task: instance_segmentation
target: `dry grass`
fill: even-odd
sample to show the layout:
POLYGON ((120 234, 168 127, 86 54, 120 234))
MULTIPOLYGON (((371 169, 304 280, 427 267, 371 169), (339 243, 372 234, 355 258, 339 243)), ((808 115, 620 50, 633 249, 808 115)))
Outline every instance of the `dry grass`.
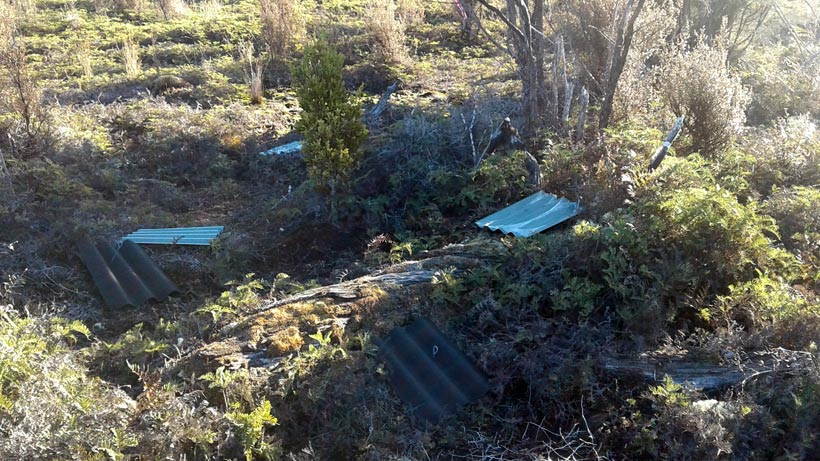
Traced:
POLYGON ((298 303, 289 304, 264 313, 254 319, 251 324, 248 330, 249 338, 249 343, 257 343, 265 341, 270 337, 273 332, 278 332, 287 327, 297 325, 301 325, 307 328, 315 325, 327 315, 327 306, 322 303, 318 303, 296 302, 298 303))
POLYGON ((397 14, 397 8, 393 0, 370 0, 366 10, 366 28, 379 56, 385 61, 392 64, 401 64, 406 62, 409 58, 407 49, 405 45, 405 24, 397 14))
POLYGON ((135 42, 129 37, 124 40, 120 49, 121 55, 126 76, 129 78, 136 78, 141 72, 141 62, 139 44, 135 42))
POLYGON ((124 11, 128 10, 133 11, 137 13, 141 13, 146 9, 145 0, 114 0, 115 5, 116 9, 120 11, 124 11))
POLYGON ((222 0, 206 0, 197 4, 197 9, 199 13, 203 18, 208 19, 212 19, 218 17, 221 13, 224 6, 222 0))
POLYGON ((408 26, 412 26, 420 24, 424 21, 425 13, 425 6, 423 0, 397 0, 396 3, 397 12, 401 22, 408 26))
POLYGON ((243 63, 245 74, 245 79, 249 86, 250 99, 252 104, 261 104, 264 99, 264 90, 262 78, 264 67, 263 57, 256 55, 254 45, 249 42, 241 42, 237 48, 243 63))
POLYGON ((262 32, 264 40, 274 58, 283 58, 295 48, 297 44, 303 42, 306 34, 305 29, 305 19, 297 0, 260 0, 260 13, 262 21, 262 32))
POLYGON ((17 11, 9 5, 4 2, 0 2, 0 51, 1 51, 9 46, 16 32, 16 26, 18 19, 17 11))
POLYGON ((23 16, 28 16, 37 12, 36 0, 12 0, 12 4, 15 11, 16 11, 23 16))
POLYGON ((165 21, 184 16, 190 13, 190 10, 184 0, 157 0, 156 5, 163 17, 165 21))
POLYGON ((82 41, 75 46, 74 53, 81 68, 84 77, 93 77, 92 53, 90 44, 86 41, 82 41))

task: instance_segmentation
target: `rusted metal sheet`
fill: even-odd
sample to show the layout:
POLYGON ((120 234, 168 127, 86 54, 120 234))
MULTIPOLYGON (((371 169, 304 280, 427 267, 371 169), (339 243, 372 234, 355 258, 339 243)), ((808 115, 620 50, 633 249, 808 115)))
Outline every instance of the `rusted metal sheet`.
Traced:
POLYGON ((208 246, 223 230, 224 226, 213 226, 209 227, 160 228, 156 229, 140 229, 135 232, 123 237, 123 241, 128 240, 142 244, 156 244, 199 245, 208 246))
POLYGON ((87 237, 83 237, 78 243, 78 252, 108 306, 114 308, 129 306, 138 307, 150 300, 160 301, 179 290, 174 284, 137 244, 129 240, 124 241, 118 249, 108 243, 96 243, 87 237))
POLYGON ((530 196, 480 220, 474 223, 480 227, 485 227, 494 231, 499 230, 507 234, 512 234, 518 237, 528 237, 561 223, 578 214, 580 208, 578 203, 569 201, 565 198, 558 198, 551 194, 546 194, 541 190, 530 196))
POLYGON ((479 398, 489 390, 489 383, 486 376, 429 321, 424 318, 420 318, 411 325, 393 330, 387 338, 379 343, 380 355, 387 364, 390 372, 390 381, 400 398, 408 405, 415 416, 423 420, 435 423, 442 417, 479 398))

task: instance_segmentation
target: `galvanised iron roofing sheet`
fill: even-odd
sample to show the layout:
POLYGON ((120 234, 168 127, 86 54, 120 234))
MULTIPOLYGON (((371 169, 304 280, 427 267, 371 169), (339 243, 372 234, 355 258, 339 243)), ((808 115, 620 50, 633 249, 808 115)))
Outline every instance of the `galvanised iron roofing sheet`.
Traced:
POLYGON ((301 153, 302 147, 302 141, 295 141, 290 143, 286 144, 264 151, 260 152, 260 155, 284 155, 301 153))
POLYGON ((538 191, 530 196, 476 222, 479 227, 486 227, 494 231, 499 230, 507 234, 512 234, 518 237, 529 237, 558 224, 578 214, 580 208, 578 203, 569 201, 565 198, 558 198, 551 194, 547 194, 542 191, 538 191))
POLYGON ((127 240, 142 244, 166 244, 189 245, 201 245, 208 246, 223 230, 224 226, 213 226, 211 227, 164 228, 152 229, 140 229, 135 232, 123 237, 123 241, 127 240))
POLYGON ((380 354, 387 364, 390 371, 390 381, 400 398, 410 406, 412 412, 420 419, 434 423, 443 416, 479 398, 489 390, 489 383, 485 375, 462 353, 429 321, 420 317, 417 321, 407 327, 394 329, 384 341, 379 342, 380 354))
POLYGON ((85 237, 78 242, 78 252, 108 306, 114 308, 129 306, 137 307, 150 300, 162 300, 179 290, 137 244, 129 240, 124 241, 118 249, 108 243, 95 243, 89 237, 85 237))

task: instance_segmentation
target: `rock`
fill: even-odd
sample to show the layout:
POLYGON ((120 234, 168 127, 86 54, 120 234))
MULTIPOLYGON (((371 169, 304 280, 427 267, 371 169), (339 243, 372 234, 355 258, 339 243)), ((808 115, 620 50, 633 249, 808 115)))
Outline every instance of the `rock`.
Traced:
POLYGON ((166 75, 160 75, 151 81, 149 87, 150 90, 153 95, 158 95, 172 89, 183 89, 192 87, 191 83, 177 76, 165 74, 166 75))

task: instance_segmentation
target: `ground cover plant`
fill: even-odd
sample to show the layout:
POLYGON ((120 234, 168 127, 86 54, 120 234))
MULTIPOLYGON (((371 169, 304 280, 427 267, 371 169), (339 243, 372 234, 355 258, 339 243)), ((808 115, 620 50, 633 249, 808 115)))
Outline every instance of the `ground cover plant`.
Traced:
POLYGON ((820 74, 820 6, 810 1, 749 2, 636 0, 547 1, 455 0, 17 0, 0 4, 0 459, 108 460, 517 459, 813 460, 820 451, 820 74), (433 425, 417 419, 392 389, 378 341, 420 315, 429 318, 487 375, 490 391, 433 425), (178 295, 136 308, 108 309, 74 250, 82 235, 113 241, 138 228, 225 225, 225 232, 208 247, 144 246, 148 254, 181 289, 178 295), (525 239, 477 229, 472 222, 540 190, 581 203, 577 218, 525 239), (685 126, 659 168, 647 169, 666 132, 680 115, 685 126), (259 155, 274 147, 302 140, 301 154, 259 155))

